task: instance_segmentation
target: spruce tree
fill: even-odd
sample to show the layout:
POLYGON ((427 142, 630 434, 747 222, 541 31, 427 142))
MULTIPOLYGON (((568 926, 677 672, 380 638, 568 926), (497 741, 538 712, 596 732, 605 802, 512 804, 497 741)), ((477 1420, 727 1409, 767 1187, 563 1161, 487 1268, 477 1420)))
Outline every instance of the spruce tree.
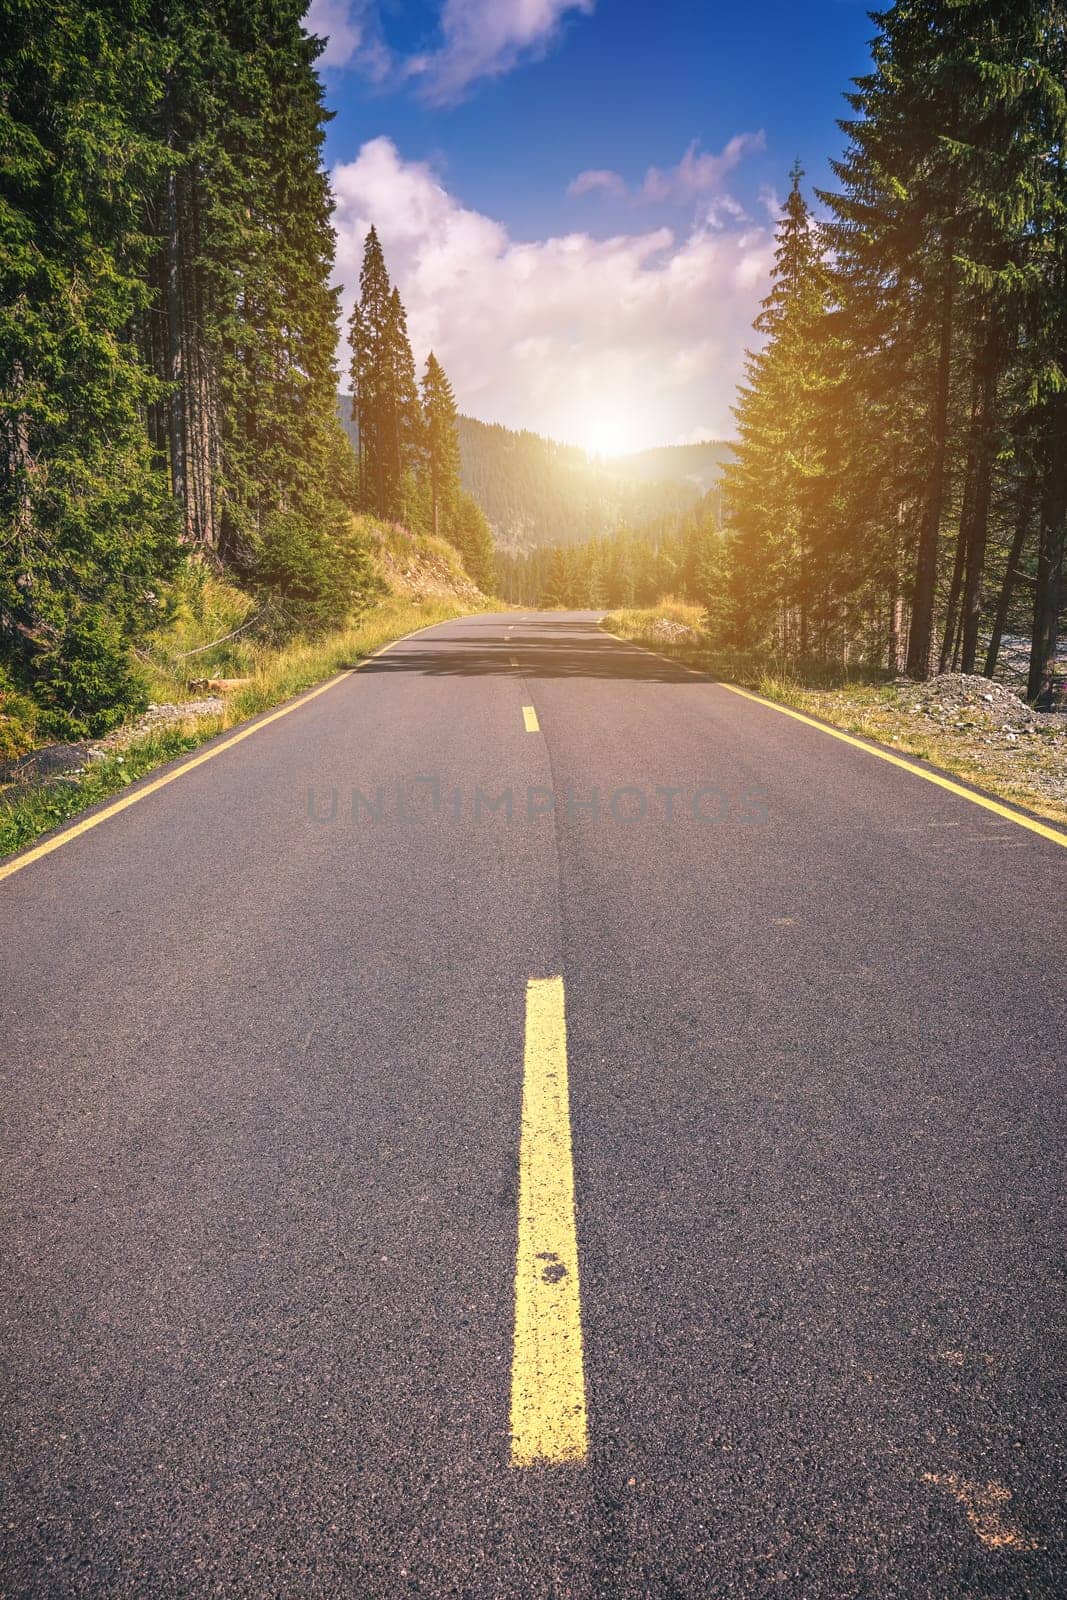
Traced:
POLYGON ((389 335, 391 288, 377 231, 372 224, 366 238, 360 277, 360 294, 349 323, 353 417, 358 431, 361 471, 367 503, 382 517, 388 515, 388 459, 392 409, 389 375, 389 335))
POLYGON ((426 466, 429 480, 432 515, 432 529, 435 535, 448 535, 455 518, 459 495, 460 456, 455 398, 449 381, 432 350, 428 356, 422 384, 422 400, 425 429, 426 466))
POLYGON ((130 330, 148 311, 151 293, 146 274, 150 243, 144 232, 141 201, 167 170, 167 148, 144 127, 144 112, 161 103, 164 63, 157 39, 139 25, 136 8, 61 7, 44 0, 32 0, 8 12, 0 87, 0 139, 7 154, 0 182, 0 619, 0 652, 16 682, 37 692, 57 733, 99 733, 144 698, 129 652, 161 619, 163 585, 179 554, 166 484, 155 471, 143 416, 161 392, 143 366, 130 330))
POLYGON ((388 311, 386 354, 387 427, 385 456, 386 514, 397 521, 401 518, 403 502, 409 497, 415 482, 422 474, 424 447, 424 427, 414 362, 407 330, 406 314, 398 292, 394 287, 390 296, 388 311))
POLYGON ((460 490, 457 502, 451 540, 459 551, 465 568, 474 583, 485 593, 493 592, 496 578, 494 550, 491 530, 485 515, 472 496, 460 490))
POLYGON ((815 520, 810 509, 811 484, 821 473, 824 442, 821 415, 815 401, 823 379, 819 343, 824 334, 827 298, 826 275, 810 213, 800 188, 801 170, 796 164, 791 173, 791 187, 778 228, 772 280, 754 327, 767 341, 762 351, 750 355, 736 410, 739 440, 735 459, 727 468, 723 484, 731 505, 736 537, 732 547, 734 610, 731 642, 747 647, 774 641, 783 648, 807 655, 812 602, 816 589, 812 569, 815 520))

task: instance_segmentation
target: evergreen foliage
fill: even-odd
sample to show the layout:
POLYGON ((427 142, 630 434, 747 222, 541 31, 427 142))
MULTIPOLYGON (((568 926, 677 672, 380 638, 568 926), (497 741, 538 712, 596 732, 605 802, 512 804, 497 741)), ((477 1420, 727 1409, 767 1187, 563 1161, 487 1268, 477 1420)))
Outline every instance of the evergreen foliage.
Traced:
POLYGON ((556 609, 602 609, 652 605, 666 594, 709 606, 720 585, 723 541, 715 511, 718 494, 712 490, 685 516, 664 519, 635 531, 624 524, 607 536, 564 546, 542 546, 520 553, 497 549, 496 568, 500 592, 508 601, 556 609))
MULTIPOLYGON (((0 81, 0 281, 0 654, 9 682, 36 695, 57 733, 99 733, 144 699, 132 652, 164 618, 167 580, 189 556, 223 564, 272 601, 274 628, 318 628, 336 619, 369 583, 366 557, 351 539, 349 513, 359 501, 357 472, 334 410, 337 291, 330 287, 334 242, 321 148, 326 115, 314 63, 322 44, 305 34, 298 0, 223 0, 211 6, 153 0, 8 0, 0 81)), ((404 369, 400 383, 410 400, 415 374, 404 369)), ((394 342, 404 336, 393 305, 394 342)))
POLYGON ((7 154, 0 182, 0 652, 15 684, 37 689, 57 734, 99 733, 144 697, 130 662, 130 647, 160 620, 160 587, 177 560, 176 525, 165 486, 155 469, 142 417, 161 391, 141 362, 128 330, 150 301, 145 275, 151 250, 140 198, 160 182, 168 153, 145 125, 144 109, 160 104, 163 56, 135 8, 57 7, 42 0, 8 7, 0 79, 0 142, 7 154))
POLYGON ((457 513, 460 491, 460 463, 457 410, 451 385, 432 350, 428 357, 422 384, 422 401, 425 420, 425 446, 431 505, 431 527, 435 536, 444 534, 452 527, 457 513))
POLYGON ((712 622, 723 644, 771 649, 794 661, 862 661, 921 677, 947 666, 993 674, 1006 629, 1032 634, 1030 693, 1036 696, 1055 664, 1067 521, 1067 193, 1067 7, 1030 0, 902 0, 874 17, 873 68, 850 93, 845 154, 833 166, 840 188, 820 196, 830 215, 817 229, 811 222, 796 173, 781 224, 772 290, 756 326, 767 342, 750 361, 738 406, 739 457, 726 476, 727 556, 712 622))

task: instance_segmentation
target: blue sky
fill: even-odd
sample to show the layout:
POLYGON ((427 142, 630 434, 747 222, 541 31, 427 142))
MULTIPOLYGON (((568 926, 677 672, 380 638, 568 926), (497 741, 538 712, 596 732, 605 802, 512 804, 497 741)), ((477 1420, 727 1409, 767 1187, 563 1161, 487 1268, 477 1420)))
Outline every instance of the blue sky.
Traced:
POLYGON ((417 359, 432 345, 452 376, 462 408, 486 419, 532 428, 606 451, 730 433, 729 405, 769 263, 774 209, 796 156, 813 184, 829 182, 828 158, 841 149, 842 93, 868 63, 869 17, 856 0, 726 5, 626 0, 381 0, 314 0, 307 25, 330 39, 321 68, 333 112, 326 151, 338 200, 338 271, 349 303, 366 226, 374 220, 406 303, 417 359))

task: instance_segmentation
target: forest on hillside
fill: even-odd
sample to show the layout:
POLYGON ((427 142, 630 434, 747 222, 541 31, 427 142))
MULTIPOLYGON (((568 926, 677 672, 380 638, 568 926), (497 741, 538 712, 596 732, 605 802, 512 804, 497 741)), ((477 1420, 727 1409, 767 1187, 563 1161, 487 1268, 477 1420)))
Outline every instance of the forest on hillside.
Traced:
POLYGON ((713 488, 687 512, 665 514, 637 528, 623 522, 608 534, 561 544, 536 545, 524 550, 498 550, 496 557, 497 586, 502 598, 517 604, 552 609, 610 609, 651 606, 666 596, 704 606, 721 568, 724 541, 719 514, 719 492, 713 488))
POLYGON ((776 264, 737 407, 738 447, 723 484, 728 540, 705 597, 712 634, 724 646, 805 664, 865 664, 921 678, 950 667, 993 674, 1006 630, 1024 630, 1031 639, 1029 694, 1038 695, 1054 669, 1063 592, 1067 489, 1067 7, 1042 0, 907 0, 874 16, 873 66, 848 95, 844 153, 832 164, 837 187, 818 194, 821 216, 814 218, 796 168, 778 232, 776 264))
POLYGON ((177 577, 192 566, 225 575, 259 601, 256 627, 273 641, 335 627, 374 592, 367 547, 353 513, 370 512, 462 543, 478 581, 492 584, 490 538, 483 516, 459 487, 455 405, 447 378, 431 354, 418 385, 401 306, 372 231, 350 336, 365 439, 357 460, 336 416, 339 287, 333 285, 333 202, 321 158, 326 112, 315 64, 324 44, 303 28, 304 0, 222 0, 212 5, 20 0, 4 7, 5 46, 0 76, 0 530, 0 699, 31 695, 43 730, 63 738, 101 732, 146 701, 138 654, 169 619, 177 577))
POLYGON ((611 534, 623 526, 640 527, 664 518, 677 518, 689 511, 716 480, 730 454, 730 445, 717 441, 645 452, 630 457, 600 458, 533 433, 460 417, 461 479, 487 514, 499 549, 516 553, 547 545, 576 544, 611 534))
MULTIPOLYGON (((685 516, 720 483, 725 463, 733 457, 731 445, 718 441, 653 449, 630 456, 602 460, 529 431, 515 431, 458 414, 456 420, 460 454, 459 483, 485 513, 493 535, 498 571, 543 573, 556 544, 578 546, 637 528, 654 542, 679 527, 685 516)), ((337 400, 339 417, 356 451, 360 440, 350 395, 341 392, 337 400)), ((511 594, 506 585, 500 593, 532 603, 539 589, 539 579, 521 582, 522 593, 511 594)))

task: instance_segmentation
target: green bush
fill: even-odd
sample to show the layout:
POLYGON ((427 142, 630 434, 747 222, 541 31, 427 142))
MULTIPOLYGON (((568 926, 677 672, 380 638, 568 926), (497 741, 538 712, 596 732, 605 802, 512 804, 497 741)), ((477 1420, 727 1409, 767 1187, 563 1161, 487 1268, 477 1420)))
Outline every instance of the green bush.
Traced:
POLYGON ((35 729, 39 714, 38 709, 30 696, 19 691, 5 668, 0 664, 0 760, 9 760, 25 753, 33 747, 35 740, 35 729))
POLYGON ((143 710, 149 701, 145 681, 132 663, 129 646, 119 622, 99 608, 86 608, 64 631, 57 648, 42 660, 36 695, 43 707, 42 724, 46 731, 60 737, 98 736, 106 732, 130 715, 143 710))
POLYGON ((276 511, 267 518, 252 571, 256 586, 270 601, 275 633, 320 633, 343 622, 360 602, 366 602, 379 588, 372 571, 368 550, 351 517, 317 521, 293 511, 276 511))

